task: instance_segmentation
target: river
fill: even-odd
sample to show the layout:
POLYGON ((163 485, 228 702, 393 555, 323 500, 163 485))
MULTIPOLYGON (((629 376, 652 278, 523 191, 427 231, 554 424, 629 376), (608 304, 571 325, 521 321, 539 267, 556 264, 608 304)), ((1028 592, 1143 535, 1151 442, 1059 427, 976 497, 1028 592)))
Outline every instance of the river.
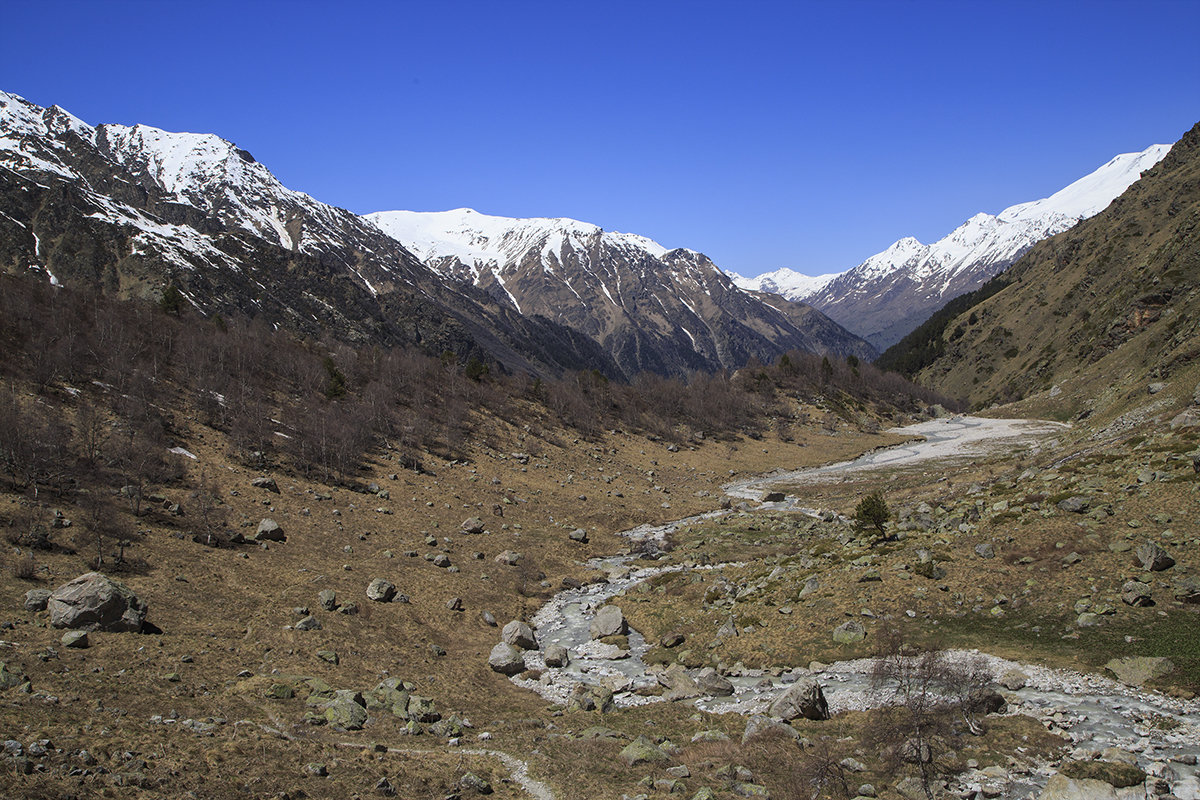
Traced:
MULTIPOLYGON (((1105 677, 1012 662, 985 654, 954 652, 947 657, 977 656, 986 660, 996 677, 1015 669, 1028 676, 1024 688, 1004 692, 1010 712, 1033 716, 1074 746, 1077 757, 1112 746, 1135 756, 1141 769, 1161 778, 1179 800, 1200 800, 1200 703, 1127 687, 1105 677)), ((542 672, 539 680, 512 678, 517 683, 557 703, 565 703, 577 684, 604 685, 613 690, 616 704, 623 707, 663 701, 637 691, 658 684, 642 658, 650 646, 638 632, 630 631, 628 653, 590 639, 589 626, 597 610, 652 576, 685 568, 680 565, 631 568, 632 555, 595 559, 591 565, 608 573, 609 581, 558 592, 531 620, 541 647, 559 643, 569 651, 572 661, 563 668, 547 668, 539 650, 527 654, 527 666, 542 672)), ((893 429, 892 433, 921 439, 867 453, 854 460, 798 471, 780 471, 724 487, 730 498, 755 499, 772 486, 792 486, 836 480, 873 471, 976 458, 999 449, 1034 448, 1067 426, 1032 420, 999 420, 962 416, 893 429)), ((800 667, 776 676, 752 669, 729 677, 736 694, 729 698, 702 697, 692 701, 702 710, 749 715, 763 713, 774 699, 809 670, 800 667)), ((870 659, 834 663, 813 674, 823 686, 831 712, 877 707, 884 699, 870 684, 870 659)), ((1006 777, 971 772, 961 777, 956 790, 965 796, 985 789, 988 797, 1017 798, 1036 796, 1054 770, 1051 764, 1029 764, 1013 768, 1006 777)), ((631 540, 662 539, 678 527, 735 512, 716 511, 658 526, 643 526, 624 532, 631 540)), ((781 503, 766 504, 762 507, 820 514, 791 497, 781 503)), ((1141 797, 1140 790, 1123 790, 1122 798, 1141 797)), ((698 569, 721 569, 725 564, 698 569)))

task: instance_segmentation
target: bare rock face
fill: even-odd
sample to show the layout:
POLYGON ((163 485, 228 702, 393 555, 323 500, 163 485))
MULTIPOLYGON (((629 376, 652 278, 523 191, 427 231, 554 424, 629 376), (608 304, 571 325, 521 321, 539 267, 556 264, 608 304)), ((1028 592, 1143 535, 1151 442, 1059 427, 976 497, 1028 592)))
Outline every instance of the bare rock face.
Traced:
POLYGON ((141 632, 147 612, 147 605, 125 586, 97 572, 89 572, 57 588, 51 595, 47 603, 52 627, 91 631, 97 630, 117 632, 141 632))

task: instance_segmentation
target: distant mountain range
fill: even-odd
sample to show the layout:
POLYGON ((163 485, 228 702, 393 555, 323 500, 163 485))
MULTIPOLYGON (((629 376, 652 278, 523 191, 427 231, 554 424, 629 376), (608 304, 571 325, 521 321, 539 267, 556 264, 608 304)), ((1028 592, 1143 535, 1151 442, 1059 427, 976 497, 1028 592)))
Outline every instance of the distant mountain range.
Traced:
POLYGON ((752 278, 730 275, 743 288, 778 293, 791 300, 811 304, 882 351, 895 343, 951 299, 976 288, 1012 264, 1038 242, 1100 212, 1168 152, 1170 145, 1154 145, 1139 153, 1120 154, 1100 168, 1049 197, 1013 206, 996 215, 976 214, 945 237, 927 246, 909 236, 845 272, 812 277, 784 268, 752 278))
POLYGON ((170 284, 204 314, 241 312, 315 336, 330 334, 356 341, 412 345, 431 351, 493 359, 509 369, 554 374, 570 369, 596 369, 616 377, 646 370, 666 374, 740 366, 753 357, 768 362, 790 349, 871 358, 874 349, 809 307, 765 299, 737 287, 703 255, 687 250, 667 250, 643 237, 611 233, 571 220, 506 220, 465 212, 407 216, 401 211, 363 218, 287 188, 247 152, 213 134, 172 133, 146 126, 88 125, 59 107, 44 108, 0 91, 0 268, 12 271, 39 270, 53 283, 92 285, 123 296, 157 297, 170 284))
POLYGON ((514 219, 481 214, 470 209, 431 213, 393 211, 370 214, 366 217, 445 277, 480 288, 523 313, 540 315, 582 332, 599 342, 629 375, 644 370, 667 373, 740 366, 753 356, 766 361, 789 349, 870 359, 876 355, 872 348, 808 306, 741 290, 703 254, 687 249, 668 249, 643 236, 606 231, 594 225, 569 219, 514 219))

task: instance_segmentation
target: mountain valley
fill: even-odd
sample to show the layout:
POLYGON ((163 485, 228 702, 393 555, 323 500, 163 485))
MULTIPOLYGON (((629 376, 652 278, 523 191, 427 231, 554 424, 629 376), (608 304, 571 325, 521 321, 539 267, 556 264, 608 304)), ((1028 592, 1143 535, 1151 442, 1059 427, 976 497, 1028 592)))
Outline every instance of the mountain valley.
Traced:
POLYGON ((1199 124, 1176 144, 1126 156, 1048 199, 977 217, 935 246, 909 240, 821 285, 812 306, 775 295, 792 277, 742 288, 701 253, 563 218, 511 219, 471 211, 350 213, 284 187, 248 153, 217 136, 88 123, 0 93, 0 721, 0 796, 27 798, 611 798, 927 800, 1200 798, 1200 483, 1199 124), (912 311, 887 317, 883 295, 912 311))

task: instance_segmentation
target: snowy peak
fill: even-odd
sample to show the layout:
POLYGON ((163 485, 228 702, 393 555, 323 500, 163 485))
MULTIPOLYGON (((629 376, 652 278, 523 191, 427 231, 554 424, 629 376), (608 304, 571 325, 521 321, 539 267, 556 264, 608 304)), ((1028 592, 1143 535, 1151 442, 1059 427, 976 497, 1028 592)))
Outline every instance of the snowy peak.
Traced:
POLYGON ((1099 169, 1046 198, 1012 206, 997 215, 977 213, 940 240, 926 246, 912 237, 905 237, 846 272, 820 284, 778 277, 780 270, 740 284, 780 293, 789 299, 811 303, 882 350, 896 342, 947 301, 978 286, 1014 262, 1038 241, 1062 232, 1105 208, 1169 151, 1170 145, 1154 145, 1141 152, 1118 155, 1099 169))
POLYGON ((606 232, 597 225, 566 218, 511 218, 487 215, 466 207, 443 212, 390 211, 367 214, 366 218, 428 262, 436 262, 451 256, 475 272, 487 266, 505 268, 537 246, 547 267, 551 254, 559 255, 566 248, 584 251, 600 240, 609 247, 643 252, 657 259, 669 251, 651 239, 633 234, 606 232))
POLYGON ((1120 154, 1094 172, 1076 181, 1047 198, 1013 206, 1001 212, 997 217, 1004 222, 1015 222, 1058 214, 1077 219, 1083 219, 1093 216, 1101 211, 1140 177, 1141 173, 1155 165, 1165 157, 1172 145, 1152 145, 1142 152, 1120 154))
POLYGON ((610 232, 596 225, 567 218, 504 218, 463 208, 442 212, 389 211, 370 214, 365 217, 444 275, 474 285, 523 314, 544 316, 580 331, 602 345, 629 376, 647 371, 672 373, 740 366, 752 357, 767 361, 792 348, 872 357, 872 349, 808 307, 788 307, 783 311, 740 289, 704 255, 684 248, 668 249, 649 238, 635 234, 610 232))
POLYGON ((769 292, 787 297, 812 295, 819 291, 843 273, 836 273, 814 276, 806 275, 787 268, 781 268, 752 278, 748 278, 732 272, 727 273, 736 285, 744 290, 769 292))

